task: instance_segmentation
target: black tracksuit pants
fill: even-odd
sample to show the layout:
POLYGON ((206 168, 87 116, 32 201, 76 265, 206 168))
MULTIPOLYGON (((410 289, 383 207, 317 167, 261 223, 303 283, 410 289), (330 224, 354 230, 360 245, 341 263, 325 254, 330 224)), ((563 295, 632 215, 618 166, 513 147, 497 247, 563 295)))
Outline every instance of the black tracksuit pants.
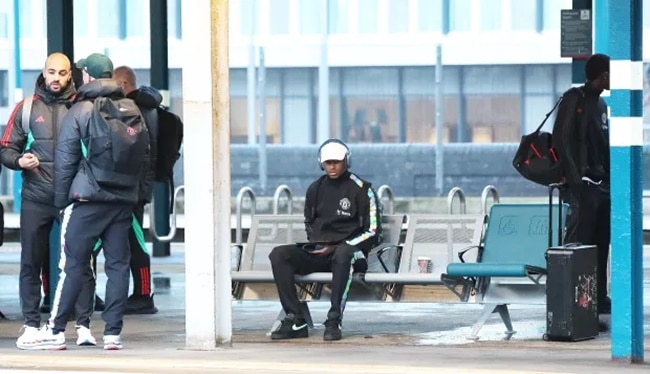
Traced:
POLYGON ((565 243, 579 243, 597 246, 598 255, 597 274, 597 297, 599 309, 601 310, 607 297, 607 270, 610 241, 610 193, 603 191, 597 186, 592 184, 586 184, 578 193, 570 190, 571 196, 569 201, 571 210, 567 220, 565 243))
POLYGON ((331 307, 327 316, 328 320, 341 320, 347 297, 347 292, 351 284, 353 272, 365 272, 367 268, 367 263, 361 251, 356 247, 345 244, 336 245, 333 251, 320 255, 310 254, 297 244, 274 247, 269 256, 276 285, 281 303, 285 313, 301 316, 300 301, 298 297, 295 285, 294 274, 304 275, 315 272, 332 272, 331 297, 331 307))
POLYGON ((143 228, 142 230, 145 203, 138 203, 134 209, 133 214, 136 219, 138 227, 135 227, 136 222, 134 222, 129 231, 129 240, 131 252, 131 259, 130 266, 133 279, 133 295, 140 296, 150 296, 152 292, 151 287, 151 264, 150 257, 146 250, 144 239, 143 228))
POLYGON ((21 239, 21 261, 19 281, 19 292, 21 308, 26 326, 39 327, 41 318, 39 309, 41 300, 41 274, 44 287, 48 287, 49 277, 49 260, 50 232, 55 221, 59 219, 58 210, 52 206, 38 203, 27 200, 22 200, 20 217, 21 239))
POLYGON ((97 202, 84 202, 71 205, 64 213, 62 228, 64 235, 64 252, 61 260, 65 262, 59 281, 52 309, 53 328, 54 332, 64 331, 67 323, 68 317, 74 310, 75 303, 92 306, 93 302, 94 292, 83 292, 88 284, 94 284, 94 276, 89 265, 93 249, 100 238, 103 243, 105 262, 105 272, 108 279, 106 287, 105 300, 106 308, 102 314, 105 324, 104 335, 119 335, 122 329, 124 312, 128 295, 130 252, 129 248, 128 231, 132 223, 133 205, 97 202))

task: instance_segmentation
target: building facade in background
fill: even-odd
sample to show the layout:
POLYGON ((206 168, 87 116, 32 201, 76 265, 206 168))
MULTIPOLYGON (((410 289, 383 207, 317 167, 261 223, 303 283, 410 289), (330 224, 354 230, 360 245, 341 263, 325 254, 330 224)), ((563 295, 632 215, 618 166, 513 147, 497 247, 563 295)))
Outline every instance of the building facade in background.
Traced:
MULTIPOLYGON (((247 79, 250 51, 254 50, 258 61, 260 47, 264 47, 265 65, 264 98, 268 142, 282 144, 318 143, 318 69, 324 49, 329 70, 329 123, 326 130, 328 136, 341 138, 351 143, 435 143, 436 118, 435 51, 438 44, 442 45, 443 77, 443 138, 446 143, 465 142, 482 143, 517 142, 522 134, 532 130, 571 82, 570 60, 560 58, 560 9, 570 9, 572 0, 230 0, 231 128, 232 143, 246 143, 248 138, 247 79)), ((75 56, 81 56, 100 51, 110 56, 116 64, 136 67, 141 84, 149 84, 149 0, 74 0, 75 56)), ((46 0, 20 0, 20 21, 22 80, 25 93, 32 92, 35 78, 46 55, 46 0)), ((0 125, 6 121, 14 101, 13 0, 0 1, 0 125)), ((170 85, 171 107, 182 115, 181 67, 184 59, 193 57, 183 50, 180 18, 181 0, 168 0, 170 85)), ((650 16, 644 15, 644 22, 650 31, 650 16)), ((644 13, 650 12, 649 0, 644 2, 644 13)), ((646 99, 646 108, 650 108, 650 99, 646 99)))

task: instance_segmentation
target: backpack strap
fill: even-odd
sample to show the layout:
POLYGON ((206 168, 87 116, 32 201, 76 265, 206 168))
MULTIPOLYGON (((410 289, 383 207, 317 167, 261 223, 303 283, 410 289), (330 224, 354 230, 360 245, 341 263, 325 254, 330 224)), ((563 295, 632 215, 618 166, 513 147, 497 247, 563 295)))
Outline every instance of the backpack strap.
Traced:
POLYGON ((31 113, 33 102, 33 97, 34 96, 30 95, 23 100, 23 105, 21 121, 22 119, 22 128, 26 136, 30 131, 30 121, 31 113))

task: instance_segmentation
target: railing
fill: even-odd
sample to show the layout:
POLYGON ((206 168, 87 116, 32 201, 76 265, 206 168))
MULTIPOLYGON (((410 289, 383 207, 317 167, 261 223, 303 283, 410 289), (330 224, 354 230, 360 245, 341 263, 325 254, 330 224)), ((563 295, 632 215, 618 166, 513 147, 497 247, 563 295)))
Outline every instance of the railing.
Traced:
POLYGON ((287 214, 293 214, 293 198, 291 190, 287 185, 283 184, 276 188, 273 198, 273 214, 277 215, 279 211, 279 203, 281 195, 285 192, 287 199, 287 214))
POLYGON ((243 240, 242 223, 242 206, 244 198, 247 196, 250 198, 251 204, 250 210, 251 218, 255 215, 256 201, 255 194, 251 187, 246 186, 240 189, 237 195, 236 200, 236 232, 235 245, 242 245, 243 240))
POLYGON ((163 236, 159 235, 156 230, 155 217, 155 204, 153 203, 149 204, 150 208, 150 219, 149 226, 152 233, 156 240, 160 242, 171 242, 176 235, 177 227, 177 207, 178 197, 182 190, 184 193, 185 186, 181 185, 175 189, 172 198, 172 211, 170 215, 170 228, 168 234, 163 236))
POLYGON ((385 193, 386 194, 388 201, 388 209, 383 213, 390 214, 394 214, 394 195, 392 189, 387 185, 381 185, 377 190, 377 198, 380 202, 383 198, 385 193))
POLYGON ((460 187, 454 187, 449 191, 447 200, 448 208, 448 213, 453 215, 453 203, 456 196, 458 196, 460 207, 460 214, 466 214, 467 211, 466 206, 466 199, 465 195, 463 191, 460 187))

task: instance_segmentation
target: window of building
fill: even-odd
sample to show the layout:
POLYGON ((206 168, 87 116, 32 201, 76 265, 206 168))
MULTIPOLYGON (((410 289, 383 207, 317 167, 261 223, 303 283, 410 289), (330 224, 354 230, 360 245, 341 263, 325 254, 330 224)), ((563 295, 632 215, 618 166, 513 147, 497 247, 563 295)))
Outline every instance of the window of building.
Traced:
POLYGON ((559 30, 560 26, 561 10, 564 9, 571 9, 571 3, 564 0, 543 0, 543 29, 548 30, 559 30))
POLYGON ((33 11, 33 0, 21 0, 18 6, 20 15, 19 19, 20 25, 20 31, 21 37, 33 37, 32 27, 33 11))
POLYGON ((492 31, 497 31, 501 29, 501 19, 502 7, 501 0, 481 0, 480 3, 480 20, 481 30, 492 31))
POLYGON ((443 16, 443 0, 418 0, 418 30, 422 32, 442 32, 443 16))
POLYGON ((518 0, 516 1, 512 1, 511 6, 511 24, 513 30, 526 30, 535 31, 537 28, 537 0, 518 0))
POLYGON ((343 92, 346 104, 341 108, 344 112, 342 117, 348 120, 342 124, 343 136, 348 141, 354 143, 367 143, 398 142, 399 113, 398 90, 398 68, 348 68, 343 71, 343 92))
POLYGON ((84 38, 88 37, 88 4, 87 0, 73 0, 73 8, 74 36, 77 37, 84 38))
POLYGON ((449 14, 450 20, 450 31, 469 31, 471 22, 471 14, 472 10, 471 5, 471 0, 449 0, 450 2, 449 14))
POLYGON ((299 32, 302 34, 319 34, 321 31, 321 17, 326 16, 321 13, 322 5, 321 0, 317 1, 313 0, 300 0, 299 5, 299 32))
POLYGON ((5 13, 0 13, 0 38, 8 38, 8 25, 7 14, 5 13))
POLYGON ((358 32, 362 34, 370 34, 377 33, 378 27, 378 0, 358 0, 358 32))
POLYGON ((349 12, 349 0, 328 0, 329 7, 328 20, 329 27, 328 32, 334 34, 344 34, 348 32, 349 12))
POLYGON ((178 39, 182 39, 182 32, 181 19, 182 15, 181 10, 182 9, 180 0, 168 0, 168 29, 169 37, 173 37, 178 39))
POLYGON ((8 89, 8 71, 6 70, 1 70, 0 73, 0 107, 4 107, 8 106, 8 98, 9 94, 8 89))
POLYGON ((389 0, 389 31, 392 33, 405 33, 409 31, 409 1, 405 0, 389 0))
POLYGON ((259 21, 259 9, 258 0, 239 0, 240 10, 240 33, 243 35, 249 35, 254 34, 257 32, 259 21))
POLYGON ((119 10, 118 0, 103 0, 97 2, 98 17, 97 18, 97 32, 99 37, 118 37, 120 27, 119 14, 120 8, 119 10))
POLYGON ((149 2, 145 0, 138 0, 134 1, 133 0, 125 2, 126 8, 126 37, 142 37, 148 35, 149 25, 149 2))
POLYGON ((269 18, 270 32, 272 34, 289 34, 289 0, 274 0, 271 5, 269 14, 270 20, 269 18))

